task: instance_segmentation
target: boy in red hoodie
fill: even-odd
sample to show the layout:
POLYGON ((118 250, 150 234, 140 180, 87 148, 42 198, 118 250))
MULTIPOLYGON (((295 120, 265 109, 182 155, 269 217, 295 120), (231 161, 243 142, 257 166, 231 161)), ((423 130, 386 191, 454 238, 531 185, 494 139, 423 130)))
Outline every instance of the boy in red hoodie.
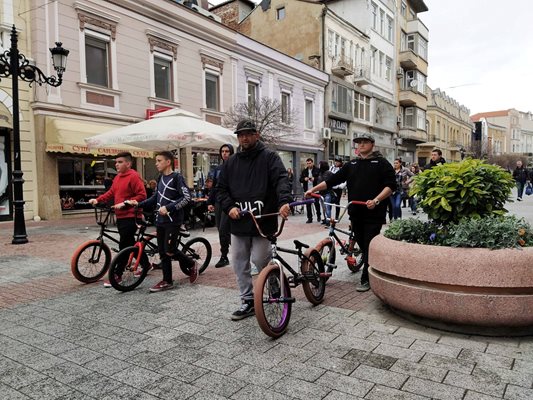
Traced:
MULTIPOLYGON (((118 174, 113 180, 113 182, 109 190, 95 199, 90 199, 89 202, 93 205, 100 203, 107 203, 111 201, 118 205, 123 203, 126 200, 135 200, 139 202, 146 199, 146 192, 144 184, 141 178, 137 172, 131 168, 132 164, 132 155, 128 152, 122 152, 116 155, 115 163, 115 167, 118 174)), ((135 244, 135 235, 137 228, 135 222, 135 209, 131 207, 115 207, 115 212, 117 223, 117 227, 120 237, 119 250, 135 244)), ((142 218, 142 211, 137 209, 137 218, 142 218)), ((105 280, 104 287, 111 287, 111 285, 105 280)))

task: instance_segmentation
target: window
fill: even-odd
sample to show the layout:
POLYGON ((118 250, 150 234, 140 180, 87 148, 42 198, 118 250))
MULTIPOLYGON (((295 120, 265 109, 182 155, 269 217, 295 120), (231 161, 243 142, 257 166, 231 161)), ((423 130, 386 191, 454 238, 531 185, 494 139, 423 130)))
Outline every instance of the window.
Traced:
POLYGON ((109 70, 109 44, 106 40, 88 35, 85 35, 85 47, 86 65, 87 83, 93 84, 106 87, 110 87, 109 70))
POLYGON ((407 37, 407 48, 415 52, 415 34, 408 34, 407 37))
POLYGON ((205 75, 205 88, 206 108, 212 110, 218 111, 219 107, 219 79, 218 75, 213 74, 206 72, 205 75))
POLYGON ((372 72, 373 74, 377 74, 377 49, 373 48, 371 48, 371 64, 372 72))
POLYGON ((405 110, 404 124, 403 125, 407 127, 414 127, 415 125, 414 115, 415 113, 415 108, 413 107, 406 107, 405 110))
POLYGON ((427 41, 423 38, 419 36, 418 39, 419 39, 418 44, 418 55, 422 57, 423 59, 427 60, 428 56, 428 45, 427 41))
POLYGON ((313 129, 314 127, 314 107, 313 100, 309 99, 305 99, 305 128, 308 129, 313 129))
POLYGON ((328 31, 328 54, 331 56, 335 55, 334 54, 334 38, 335 34, 333 31, 329 30, 328 31))
POLYGON ((418 129, 422 130, 426 130, 426 113, 425 111, 415 107, 406 107, 405 109, 404 126, 418 129))
POLYGON ((392 59, 388 57, 386 57, 385 75, 386 79, 386 80, 390 82, 392 79, 392 59))
POLYGON ((405 1, 402 1, 401 4, 401 14, 404 18, 406 17, 407 9, 407 5, 405 1))
POLYGON ((169 60, 160 56, 154 56, 154 73, 155 93, 155 97, 164 99, 171 100, 172 96, 172 62, 169 60))
POLYGON ((426 113, 425 111, 420 109, 416 109, 417 121, 417 126, 416 124, 417 129, 424 130, 426 130, 426 113))
POLYGON ((406 51, 407 49, 407 35, 402 29, 401 33, 400 42, 400 51, 406 51))
POLYGON ((406 70, 405 73, 404 84, 402 88, 404 90, 410 90, 408 89, 416 90, 421 93, 425 93, 426 80, 426 76, 418 71, 414 70, 406 70), (411 83, 416 80, 416 84, 411 83))
POLYGON ((276 16, 277 20, 282 20, 284 19, 286 14, 285 11, 285 7, 280 7, 282 8, 278 8, 277 11, 276 16))
POLYGON ((370 97, 364 95, 356 92, 354 95, 354 110, 355 118, 362 119, 370 122, 370 97))
POLYGON ((248 81, 247 87, 248 91, 248 106, 251 108, 255 107, 256 101, 257 103, 259 93, 259 89, 258 84, 254 82, 248 81))
POLYGON ((290 118, 290 110, 291 104, 290 93, 285 92, 281 92, 281 121, 286 124, 290 124, 291 123, 290 118))
POLYGON ((341 39, 339 35, 337 34, 335 34, 335 42, 334 53, 334 57, 337 57, 339 55, 340 49, 340 39, 341 39))
POLYGON ((387 38, 391 43, 393 40, 393 20, 391 17, 387 16, 387 38))
POLYGON ((380 17, 379 21, 380 23, 380 27, 379 31, 382 36, 384 36, 385 30, 385 11, 380 9, 380 17))
POLYGON ((380 50, 379 55, 379 77, 383 77, 384 69, 385 60, 384 62, 385 55, 380 50))
POLYGON ((339 113, 348 114, 352 115, 352 91, 346 87, 336 84, 332 85, 332 110, 339 113))
POLYGON ((374 30, 377 30, 378 25, 377 16, 378 8, 376 4, 374 3, 372 3, 372 21, 372 26, 374 30))

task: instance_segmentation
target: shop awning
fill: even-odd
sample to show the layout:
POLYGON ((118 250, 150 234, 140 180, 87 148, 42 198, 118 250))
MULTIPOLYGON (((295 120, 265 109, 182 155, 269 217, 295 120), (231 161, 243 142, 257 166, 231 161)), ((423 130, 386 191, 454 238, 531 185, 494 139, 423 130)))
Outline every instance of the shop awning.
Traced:
POLYGON ((109 147, 101 147, 89 148, 83 139, 93 136, 115 129, 120 126, 98 123, 89 121, 69 119, 53 117, 46 117, 46 132, 45 136, 46 142, 46 151, 51 152, 113 156, 121 152, 128 151, 135 157, 153 158, 153 152, 126 145, 121 145, 109 147))

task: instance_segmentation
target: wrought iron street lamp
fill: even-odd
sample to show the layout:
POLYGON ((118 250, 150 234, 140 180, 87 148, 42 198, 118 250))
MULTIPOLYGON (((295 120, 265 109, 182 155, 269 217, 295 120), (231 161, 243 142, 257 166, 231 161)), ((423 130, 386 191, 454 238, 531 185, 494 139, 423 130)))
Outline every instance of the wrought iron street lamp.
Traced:
POLYGON ((47 77, 40 69, 35 66, 30 64, 29 60, 22 54, 18 51, 18 38, 16 28, 13 24, 11 35, 11 48, 0 55, 0 77, 12 77, 13 117, 14 166, 12 182, 13 186, 14 200, 14 233, 12 241, 13 244, 22 244, 28 242, 24 218, 23 179, 23 174, 21 166, 20 133, 19 108, 18 78, 31 84, 36 83, 39 85, 46 84, 55 87, 61 86, 62 80, 62 76, 66 67, 66 62, 69 51, 63 48, 61 42, 56 42, 56 47, 50 49, 53 65, 57 73, 57 77, 53 76, 47 77))

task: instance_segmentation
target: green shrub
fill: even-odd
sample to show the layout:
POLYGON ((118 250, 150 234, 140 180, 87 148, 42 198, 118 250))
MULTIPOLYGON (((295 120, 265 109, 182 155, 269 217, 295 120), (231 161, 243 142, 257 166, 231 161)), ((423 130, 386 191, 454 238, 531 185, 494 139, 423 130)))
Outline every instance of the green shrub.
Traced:
POLYGON ((437 166, 418 175, 415 179, 410 195, 417 196, 419 200, 418 204, 432 221, 438 224, 456 223, 465 218, 478 218, 493 215, 502 215, 507 212, 504 208, 504 204, 508 199, 515 182, 510 174, 498 166, 490 165, 481 160, 473 159, 468 159, 458 163, 449 163, 437 166))
POLYGON ((445 226, 440 225, 433 222, 423 222, 417 219, 411 218, 392 222, 383 234, 390 239, 423 244, 459 247, 471 247, 497 249, 527 246, 533 246, 533 232, 531 226, 524 219, 513 216, 489 216, 484 218, 463 218, 457 223, 451 223, 445 226))

